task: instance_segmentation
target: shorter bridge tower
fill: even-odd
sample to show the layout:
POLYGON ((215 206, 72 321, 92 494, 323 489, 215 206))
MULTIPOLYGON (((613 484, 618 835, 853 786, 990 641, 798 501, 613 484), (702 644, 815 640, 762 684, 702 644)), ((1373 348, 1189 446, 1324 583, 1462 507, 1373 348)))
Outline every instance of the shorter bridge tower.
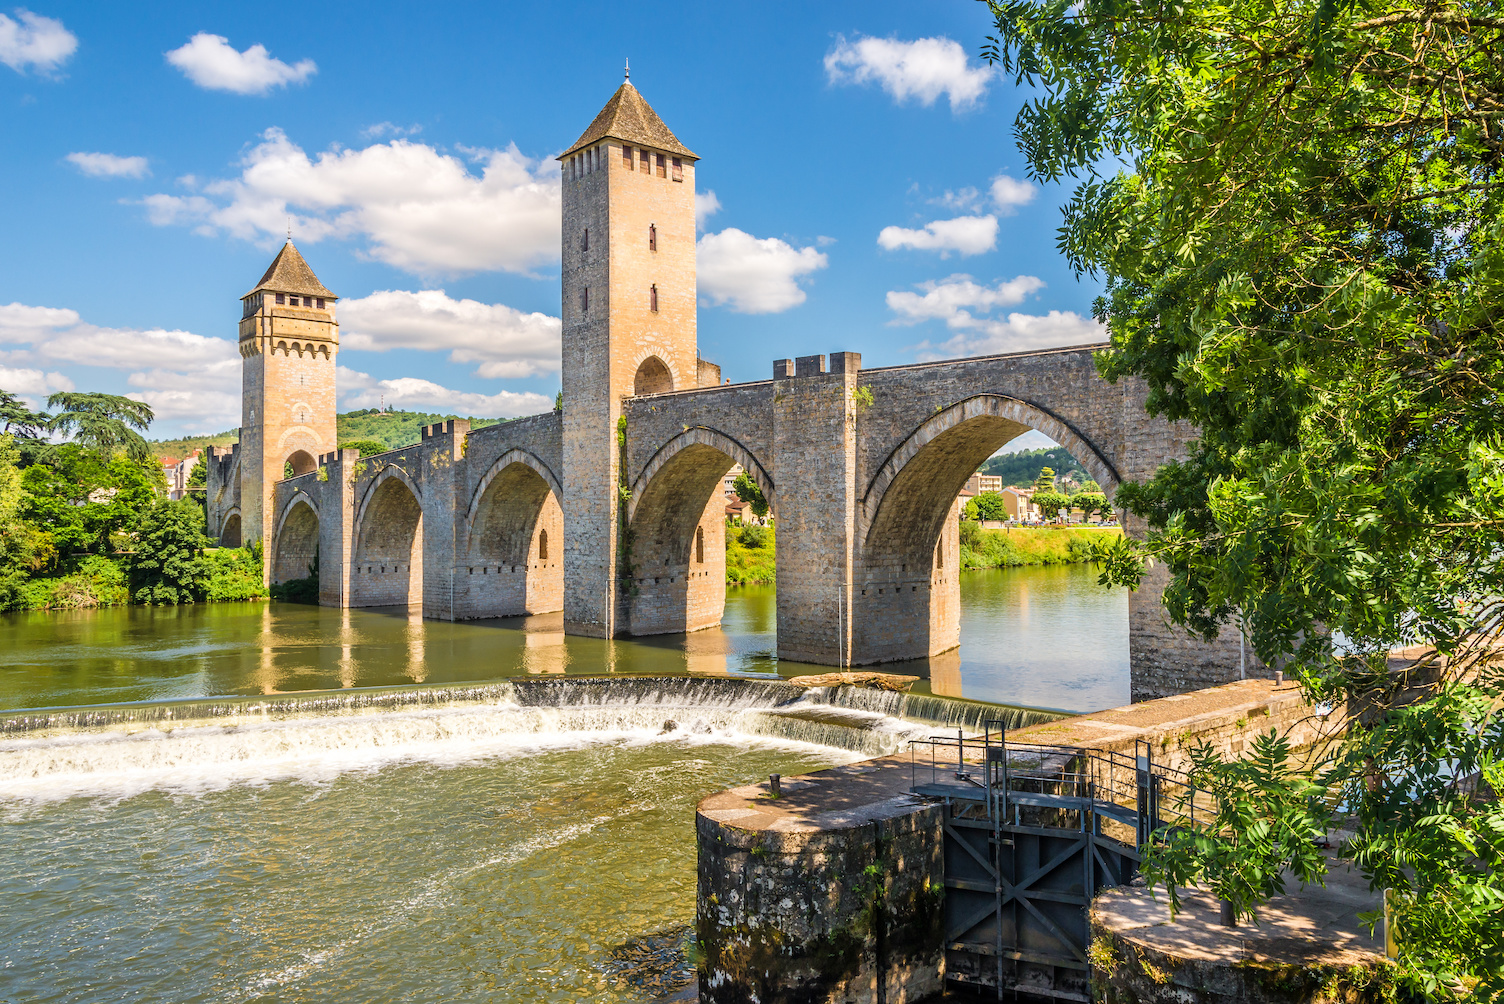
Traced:
POLYGON ((243 360, 242 416, 238 454, 242 541, 271 540, 274 532, 273 488, 290 470, 293 476, 316 470, 319 456, 337 448, 335 378, 338 336, 335 308, 337 297, 319 281, 289 238, 255 287, 242 297, 243 311, 239 326, 239 351, 243 360))

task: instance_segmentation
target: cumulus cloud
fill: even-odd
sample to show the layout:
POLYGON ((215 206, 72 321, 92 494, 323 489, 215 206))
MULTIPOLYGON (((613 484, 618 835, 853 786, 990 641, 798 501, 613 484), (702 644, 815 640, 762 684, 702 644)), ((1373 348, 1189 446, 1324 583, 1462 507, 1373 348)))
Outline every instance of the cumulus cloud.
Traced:
POLYGON ((155 194, 142 201, 151 222, 158 225, 189 225, 206 235, 226 233, 241 239, 272 244, 285 232, 289 215, 302 243, 331 239, 365 238, 369 256, 407 272, 428 277, 497 269, 527 274, 535 265, 557 261, 560 242, 560 181, 554 165, 525 157, 515 148, 470 152, 482 168, 477 176, 458 158, 422 144, 400 139, 359 149, 332 149, 311 157, 274 127, 242 158, 240 176, 203 184, 201 195, 155 194))
POLYGON ((31 409, 40 410, 46 397, 55 392, 75 389, 73 382, 65 375, 59 372, 30 368, 13 368, 0 366, 0 389, 21 397, 31 409))
POLYGON ((1029 182, 1012 178, 1006 175, 998 175, 992 179, 989 189, 989 194, 994 205, 1000 210, 1006 211, 1011 208, 1028 204, 1038 194, 1038 189, 1029 182))
POLYGON ((340 301, 341 340, 344 349, 380 352, 398 348, 449 350, 452 363, 478 363, 476 375, 491 378, 521 378, 559 370, 561 319, 538 312, 525 313, 503 304, 488 304, 469 299, 452 299, 442 290, 409 291, 384 290, 363 298, 340 301))
POLYGON ((538 393, 504 391, 492 394, 454 390, 425 379, 408 377, 384 380, 341 366, 336 369, 341 407, 348 409, 378 407, 383 401, 388 408, 434 409, 467 416, 508 418, 541 413, 553 409, 553 399, 538 393))
POLYGON ((970 275, 956 274, 939 281, 933 280, 916 285, 920 292, 888 291, 885 302, 896 316, 893 324, 910 325, 941 319, 955 334, 938 344, 926 340, 913 347, 921 361, 953 357, 1014 352, 1106 341, 1106 327, 1093 319, 1068 311, 1053 310, 1044 316, 1012 312, 1003 317, 986 316, 997 308, 1018 305, 1046 284, 1034 276, 1020 276, 988 286, 976 282, 970 275))
POLYGON ((759 239, 736 228, 728 228, 722 232, 703 235, 697 244, 697 266, 699 291, 711 305, 729 305, 735 312, 753 314, 782 312, 805 302, 806 292, 797 284, 800 278, 828 265, 828 256, 812 247, 797 248, 777 238, 759 239))
POLYGON ((722 206, 713 190, 708 190, 702 193, 698 192, 694 195, 695 203, 695 216, 697 228, 703 229, 707 219, 720 210, 722 206))
POLYGON ((113 177, 142 178, 150 173, 146 157, 137 156, 124 157, 111 154, 94 152, 77 152, 68 154, 65 158, 87 176, 106 178, 113 177))
POLYGON ((888 251, 903 248, 939 251, 943 259, 953 251, 964 256, 977 254, 992 250, 995 246, 998 232, 998 222, 995 216, 990 214, 982 216, 964 216, 946 220, 932 221, 919 230, 892 226, 884 227, 878 237, 878 245, 888 251))
MULTIPOLYGON (((12 303, 0 306, 0 343, 19 346, 7 356, 35 362, 96 366, 128 372, 127 384, 136 389, 128 395, 152 404, 160 420, 190 419, 189 428, 198 431, 216 431, 238 423, 240 406, 237 388, 241 362, 234 342, 179 330, 115 328, 87 324, 75 310, 12 303)), ((22 391, 5 383, 9 378, 22 383, 22 375, 40 373, 40 369, 0 369, 0 386, 15 393, 44 395, 44 391, 72 389, 72 380, 62 373, 46 372, 40 385, 34 376, 25 377, 36 390, 22 391)))
POLYGON ((168 62, 179 69, 197 86, 211 90, 221 90, 244 95, 263 95, 273 88, 306 81, 318 68, 310 58, 291 65, 272 57, 263 45, 256 44, 243 51, 238 51, 231 46, 227 38, 206 32, 198 32, 184 45, 165 54, 168 62))
POLYGON ((61 21, 35 14, 25 9, 17 9, 15 19, 0 13, 0 61, 19 73, 25 73, 29 67, 43 74, 49 74, 57 70, 77 50, 78 38, 65 28, 61 21))
POLYGON ((990 287, 978 284, 969 275, 957 274, 940 281, 932 280, 917 285, 921 293, 906 291, 889 291, 886 296, 887 305, 898 316, 893 323, 914 324, 933 319, 945 320, 950 327, 964 327, 974 321, 970 310, 988 312, 997 307, 1016 305, 1045 286, 1044 280, 1031 276, 1019 276, 990 287))
POLYGON ((990 66, 970 66, 961 44, 946 37, 923 38, 910 41, 864 37, 849 40, 838 35, 836 46, 825 56, 824 63, 828 81, 833 84, 878 84, 900 104, 914 98, 928 108, 942 95, 948 96, 952 111, 957 112, 974 107, 981 101, 995 72, 990 66))

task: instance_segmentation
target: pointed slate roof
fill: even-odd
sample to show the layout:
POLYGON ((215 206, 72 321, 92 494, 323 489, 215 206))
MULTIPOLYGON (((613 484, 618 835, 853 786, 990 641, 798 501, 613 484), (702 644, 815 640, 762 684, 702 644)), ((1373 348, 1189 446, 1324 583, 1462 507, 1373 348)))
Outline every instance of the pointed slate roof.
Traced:
POLYGON ((623 83, 576 142, 557 159, 563 160, 579 150, 608 137, 643 146, 676 154, 691 160, 699 160, 697 156, 683 146, 632 84, 628 81, 623 83))
POLYGON ((249 296, 262 290, 319 296, 334 299, 339 298, 320 283, 316 276, 289 238, 255 287, 244 296, 249 296))

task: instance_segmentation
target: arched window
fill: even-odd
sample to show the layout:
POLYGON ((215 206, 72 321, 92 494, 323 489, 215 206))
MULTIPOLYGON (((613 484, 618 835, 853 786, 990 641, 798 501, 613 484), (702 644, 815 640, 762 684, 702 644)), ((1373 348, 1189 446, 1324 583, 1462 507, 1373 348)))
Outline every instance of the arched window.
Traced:
POLYGON ((540 530, 539 534, 538 555, 540 561, 546 561, 548 558, 548 536, 546 530, 540 530))
POLYGON ((696 559, 697 563, 704 563, 704 540, 703 527, 696 527, 696 559))
POLYGON ((944 543, 943 539, 937 543, 936 550, 935 568, 943 570, 944 543))
POLYGON ((672 376, 667 366, 655 356, 649 356, 640 366, 634 378, 634 395, 663 393, 674 390, 672 376))

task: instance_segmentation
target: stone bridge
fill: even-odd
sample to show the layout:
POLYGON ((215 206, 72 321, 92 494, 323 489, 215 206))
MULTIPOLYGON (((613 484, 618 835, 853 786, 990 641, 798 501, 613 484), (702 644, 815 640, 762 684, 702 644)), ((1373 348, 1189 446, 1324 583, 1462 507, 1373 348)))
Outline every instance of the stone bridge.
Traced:
MULTIPOLYGON (((957 495, 969 476, 997 449, 1028 430, 1039 430, 1068 449, 1110 496, 1124 478, 1141 478, 1183 452, 1187 431, 1144 415, 1142 385, 1098 378, 1090 346, 865 370, 854 352, 776 361, 772 380, 627 397, 621 404, 620 530, 613 589, 615 636, 690 632, 719 624, 726 596, 722 478, 738 463, 759 483, 777 514, 777 641, 780 660, 843 666, 923 659, 954 649, 961 641, 957 495)), ((316 470, 275 483, 267 555, 270 578, 279 583, 317 573, 322 604, 353 607, 419 605, 425 617, 452 620, 536 614, 564 609, 569 566, 588 556, 572 545, 563 517, 563 415, 548 413, 471 431, 464 420, 429 427, 413 447, 367 457, 348 449, 321 455, 316 470)), ((1161 579, 1153 577, 1129 601, 1134 698, 1177 693, 1238 677, 1237 640, 1206 646, 1168 628, 1160 605, 1161 579)), ((231 486, 235 453, 222 451, 215 483, 231 486)), ((221 526, 233 518, 233 499, 220 499, 221 526)))

